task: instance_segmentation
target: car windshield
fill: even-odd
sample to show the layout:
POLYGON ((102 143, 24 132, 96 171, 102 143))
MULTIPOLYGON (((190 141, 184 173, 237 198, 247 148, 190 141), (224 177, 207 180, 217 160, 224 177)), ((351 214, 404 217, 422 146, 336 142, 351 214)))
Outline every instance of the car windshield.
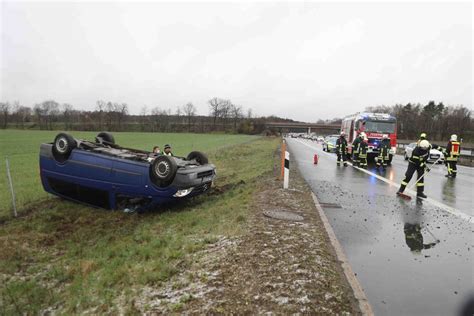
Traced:
POLYGON ((371 132, 384 133, 394 133, 395 129, 395 122, 391 122, 371 121, 366 121, 365 126, 365 131, 371 132))

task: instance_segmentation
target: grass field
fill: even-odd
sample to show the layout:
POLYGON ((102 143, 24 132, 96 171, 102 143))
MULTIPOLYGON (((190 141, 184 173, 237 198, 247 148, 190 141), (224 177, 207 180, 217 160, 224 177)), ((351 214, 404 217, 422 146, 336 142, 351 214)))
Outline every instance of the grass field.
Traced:
MULTIPOLYGON (((17 205, 21 211, 29 202, 44 198, 48 195, 43 191, 39 177, 38 156, 40 143, 52 142, 58 131, 52 131, 0 130, 0 219, 10 216, 12 208, 10 192, 8 187, 5 158, 8 157, 16 195, 17 205)), ((212 154, 212 152, 223 147, 251 141, 257 137, 244 135, 177 134, 155 133, 113 133, 117 143, 123 146, 147 150, 151 150, 153 146, 158 145, 162 149, 165 144, 171 144, 175 155, 186 156, 191 150, 197 150, 212 154)), ((93 140, 97 132, 74 132, 73 137, 93 140)))
MULTIPOLYGON (((271 173, 273 166, 273 155, 278 145, 278 139, 225 135, 149 134, 114 134, 119 144, 146 149, 155 144, 172 143, 177 154, 185 154, 194 148, 207 152, 211 161, 217 165, 218 177, 215 184, 218 189, 213 194, 200 196, 172 207, 143 214, 128 214, 97 209, 51 197, 46 197, 38 181, 38 145, 43 141, 50 141, 56 132, 37 132, 1 131, 2 157, 8 154, 12 162, 17 190, 21 192, 22 216, 16 219, 9 218, 0 225, 0 315, 38 314, 48 309, 63 314, 88 312, 93 314, 116 313, 133 314, 134 290, 147 286, 159 287, 176 273, 185 271, 190 264, 187 254, 196 252, 217 241, 220 236, 233 236, 241 233, 245 226, 254 192, 271 173)), ((3 209, 8 209, 8 203, 4 203, 6 183, 2 182, 1 192, 3 209)), ((76 137, 91 137, 96 133, 75 133, 76 137)), ((183 304, 179 301, 174 308, 178 311, 183 304)))

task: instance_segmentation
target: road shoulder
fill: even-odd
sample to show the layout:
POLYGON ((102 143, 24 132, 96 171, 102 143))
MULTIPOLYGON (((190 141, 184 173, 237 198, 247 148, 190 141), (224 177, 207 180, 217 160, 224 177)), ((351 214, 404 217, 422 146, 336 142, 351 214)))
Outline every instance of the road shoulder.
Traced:
POLYGON ((358 302, 336 255, 313 200, 311 191, 297 170, 295 165, 291 169, 290 190, 283 190, 280 182, 272 175, 263 176, 258 183, 248 220, 248 227, 243 235, 236 238, 227 238, 223 236, 204 251, 195 255, 192 266, 184 273, 177 275, 158 291, 145 291, 139 296, 147 298, 136 302, 135 307, 142 312, 202 314, 212 313, 259 314, 276 312, 285 314, 296 313, 325 314, 361 314, 358 302), (267 211, 281 211, 283 210, 302 216, 303 221, 291 221, 274 219, 263 215, 267 211))

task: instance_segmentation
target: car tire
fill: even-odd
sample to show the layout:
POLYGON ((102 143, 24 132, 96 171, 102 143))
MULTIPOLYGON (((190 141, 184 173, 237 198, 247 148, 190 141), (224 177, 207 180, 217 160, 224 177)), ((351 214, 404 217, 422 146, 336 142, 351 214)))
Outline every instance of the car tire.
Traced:
POLYGON ((404 155, 404 160, 408 160, 408 157, 406 153, 404 155))
POLYGON ((208 163, 208 159, 206 155, 201 152, 197 151, 192 151, 194 152, 189 153, 187 157, 187 160, 195 160, 201 165, 209 164, 208 163))
POLYGON ((176 161, 172 157, 164 155, 159 155, 153 162, 150 166, 150 176, 153 182, 160 187, 165 187, 171 184, 174 179, 176 175, 177 169, 177 165, 176 161))
POLYGON ((100 143, 99 138, 100 138, 104 141, 108 143, 116 144, 115 143, 115 141, 114 137, 111 133, 107 132, 100 132, 96 137, 96 142, 100 143))
POLYGON ((52 150, 55 160, 62 163, 66 161, 69 157, 73 149, 77 147, 77 143, 75 139, 70 135, 66 133, 60 133, 55 137, 52 150))

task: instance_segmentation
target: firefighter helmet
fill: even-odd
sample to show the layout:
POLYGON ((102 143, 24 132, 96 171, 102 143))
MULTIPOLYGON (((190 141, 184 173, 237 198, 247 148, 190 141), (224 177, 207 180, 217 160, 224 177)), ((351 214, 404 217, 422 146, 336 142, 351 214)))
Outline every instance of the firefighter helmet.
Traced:
POLYGON ((366 136, 365 132, 361 132, 360 135, 361 138, 365 138, 366 136))
POLYGON ((345 136, 345 132, 343 131, 341 131, 340 136, 345 136))
POLYGON ((382 139, 388 139, 388 135, 386 134, 385 133, 382 137, 382 139))
POLYGON ((457 136, 458 135, 455 134, 451 135, 451 136, 450 140, 453 141, 457 141, 457 136))
POLYGON ((427 149, 430 147, 430 143, 426 140, 421 140, 419 144, 419 148, 420 146, 421 148, 426 150, 427 149))
POLYGON ((426 133, 421 133, 420 135, 420 139, 426 139, 427 136, 426 133))

